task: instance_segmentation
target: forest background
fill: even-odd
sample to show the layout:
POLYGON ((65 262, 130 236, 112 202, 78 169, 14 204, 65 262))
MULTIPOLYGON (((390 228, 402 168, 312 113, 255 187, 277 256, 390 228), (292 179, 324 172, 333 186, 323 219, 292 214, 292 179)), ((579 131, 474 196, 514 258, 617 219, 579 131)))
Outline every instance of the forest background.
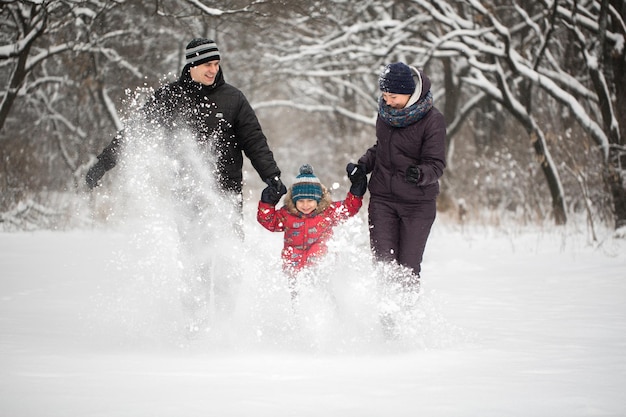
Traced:
MULTIPOLYGON (((622 231, 626 225, 626 0, 541 0, 358 0, 223 0, 107 0, 0 1, 0 228, 5 230, 72 227, 86 219, 76 215, 76 203, 89 195, 83 180, 87 169, 149 91, 177 78, 183 65, 185 44, 194 37, 214 38, 220 48, 226 81, 242 89, 255 109, 288 184, 300 163, 311 163, 324 182, 346 184, 343 168, 374 143, 379 73, 386 63, 401 61, 424 69, 433 82, 435 105, 444 113, 448 127, 446 167, 439 204, 440 215, 451 221, 497 224, 510 220, 523 224, 576 224, 593 238, 599 223, 622 231)), ((246 198, 256 202, 263 183, 248 169, 246 198)), ((107 175, 103 189, 115 179, 107 175)))

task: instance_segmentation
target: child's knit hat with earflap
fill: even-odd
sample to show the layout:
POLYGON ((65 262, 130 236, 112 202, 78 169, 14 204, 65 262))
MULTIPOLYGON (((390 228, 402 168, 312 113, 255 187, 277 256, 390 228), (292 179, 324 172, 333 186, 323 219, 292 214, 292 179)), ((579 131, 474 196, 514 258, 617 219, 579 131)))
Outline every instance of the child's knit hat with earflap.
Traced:
POLYGON ((313 174, 313 169, 310 165, 306 164, 300 167, 299 174, 292 185, 291 192, 292 199, 294 203, 301 199, 310 199, 315 200, 319 203, 322 197, 322 187, 319 179, 313 174))

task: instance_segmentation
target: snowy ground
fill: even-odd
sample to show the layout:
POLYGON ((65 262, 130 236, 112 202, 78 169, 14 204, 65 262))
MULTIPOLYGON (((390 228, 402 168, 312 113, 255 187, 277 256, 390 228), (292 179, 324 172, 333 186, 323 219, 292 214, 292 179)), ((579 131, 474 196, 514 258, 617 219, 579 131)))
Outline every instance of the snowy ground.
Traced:
POLYGON ((427 248, 422 295, 410 313, 398 313, 399 336, 391 341, 383 335, 378 318, 380 290, 363 254, 368 252, 364 224, 358 218, 339 233, 335 271, 302 290, 300 310, 295 314, 278 269, 280 236, 264 231, 252 220, 246 221, 247 240, 230 259, 226 239, 213 254, 213 273, 224 274, 224 263, 239 266, 239 286, 221 299, 226 311, 213 304, 208 320, 192 338, 186 331, 190 315, 181 305, 181 249, 167 228, 148 227, 152 237, 145 238, 145 224, 65 232, 0 233, 0 416, 14 417, 99 416, 360 416, 625 416, 626 406, 621 393, 626 384, 626 242, 605 237, 601 244, 588 244, 584 236, 556 231, 495 231, 491 229, 463 230, 442 224, 436 225, 427 248))

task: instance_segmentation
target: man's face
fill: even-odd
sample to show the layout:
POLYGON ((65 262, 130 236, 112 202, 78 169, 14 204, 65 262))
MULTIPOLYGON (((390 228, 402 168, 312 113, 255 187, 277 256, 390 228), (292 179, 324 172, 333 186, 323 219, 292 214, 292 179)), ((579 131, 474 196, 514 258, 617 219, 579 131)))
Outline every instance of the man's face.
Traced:
POLYGON ((192 79, 197 82, 208 86, 212 85, 215 81, 216 76, 219 70, 219 60, 213 60, 200 65, 196 66, 190 68, 190 74, 192 79))
POLYGON ((383 99, 387 105, 395 109, 400 109, 404 108, 412 95, 390 93, 384 92, 382 94, 383 99))

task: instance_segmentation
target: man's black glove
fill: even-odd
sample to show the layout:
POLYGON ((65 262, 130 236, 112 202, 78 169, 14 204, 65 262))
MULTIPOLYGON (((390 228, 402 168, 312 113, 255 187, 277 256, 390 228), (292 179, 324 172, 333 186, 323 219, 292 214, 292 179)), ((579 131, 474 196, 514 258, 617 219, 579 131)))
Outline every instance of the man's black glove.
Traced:
POLYGON ((407 170, 406 173, 406 180, 409 182, 416 184, 418 183, 422 175, 421 176, 421 171, 417 165, 410 165, 407 170))
POLYGON ((269 185, 262 191, 261 200, 263 202, 275 206, 279 201, 283 195, 287 193, 287 189, 278 176, 266 179, 265 182, 269 185))
POLYGON ((106 171, 106 170, 99 160, 98 162, 89 169, 86 175, 86 181, 88 188, 92 189, 98 185, 98 181, 102 178, 106 171))
POLYGON ((347 163, 346 169, 348 177, 352 183, 352 185, 349 192, 358 197, 362 197, 365 193, 367 189, 367 184, 366 167, 362 164, 357 165, 353 163, 347 163))

